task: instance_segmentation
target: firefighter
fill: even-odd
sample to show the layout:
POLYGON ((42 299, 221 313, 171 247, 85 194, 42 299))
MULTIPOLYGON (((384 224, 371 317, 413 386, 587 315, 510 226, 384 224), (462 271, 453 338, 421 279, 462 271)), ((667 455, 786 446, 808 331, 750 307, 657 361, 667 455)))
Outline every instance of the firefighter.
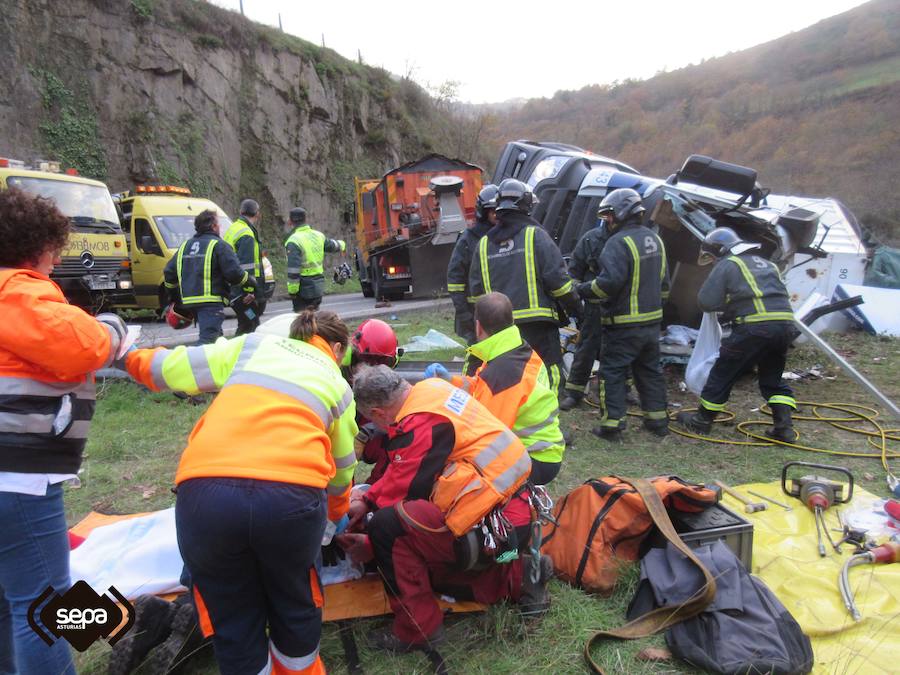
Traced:
MULTIPOLYGON (((579 325, 579 334, 575 352, 565 387, 565 396, 560 403, 560 409, 565 411, 578 407, 584 397, 595 359, 600 355, 602 345, 601 300, 596 297, 587 297, 584 306, 584 315, 579 325)), ((580 282, 595 278, 600 272, 599 260, 604 247, 610 235, 602 219, 595 227, 591 229, 581 237, 574 248, 569 266, 569 272, 573 279, 580 282)))
MULTIPOLYGON (((447 270, 447 289, 455 309, 455 332, 471 346, 476 340, 473 309, 468 284, 469 274, 472 258, 480 240, 487 232, 489 228, 498 222, 495 210, 497 203, 498 187, 488 183, 479 193, 476 200, 476 222, 461 234, 455 245, 447 270)), ((472 375, 480 364, 473 355, 466 361, 466 375, 472 375)))
POLYGON ((539 223, 530 217, 536 199, 530 188, 523 182, 507 178, 498 185, 498 202, 495 210, 498 221, 480 241, 470 269, 469 286, 473 302, 483 295, 495 291, 505 294, 512 301, 514 321, 527 343, 538 353, 548 370, 552 389, 561 394, 563 385, 561 372, 562 356, 559 334, 557 303, 561 304, 570 317, 581 317, 582 304, 567 273, 560 250, 539 223))
POLYGON ((706 435, 709 431, 717 413, 723 410, 737 379, 756 366, 760 392, 770 405, 775 425, 767 431, 770 437, 785 442, 793 442, 795 438, 792 422, 792 410, 797 408, 792 390, 782 379, 787 349, 797 335, 788 293, 777 266, 754 252, 758 245, 745 242, 731 228, 719 227, 707 234, 701 246, 700 264, 716 263, 698 293, 698 307, 705 312, 724 312, 724 320, 732 324, 732 334, 722 341, 717 359, 710 372, 695 413, 683 412, 677 415, 678 422, 691 431, 706 435))
POLYGON ((224 309, 230 286, 239 286, 245 295, 236 302, 247 304, 252 303, 257 292, 257 280, 249 271, 243 270, 236 254, 230 246, 224 244, 219 235, 218 214, 212 210, 205 210, 195 217, 195 236, 181 244, 177 252, 168 262, 164 270, 164 284, 173 300, 180 306, 194 312, 199 328, 199 339, 197 344, 206 344, 214 342, 223 335, 224 309))
POLYGON ((324 294, 324 274, 323 261, 325 252, 343 252, 347 249, 344 241, 328 238, 320 232, 311 228, 306 222, 306 211, 301 206, 290 210, 289 219, 292 229, 285 243, 287 258, 287 285, 294 312, 299 312, 306 308, 318 309, 324 294))
MULTIPOLYGON (((475 305, 475 330, 478 341, 469 348, 483 363, 473 377, 453 378, 450 382, 468 392, 520 438, 528 451, 532 464, 530 479, 534 485, 545 485, 554 479, 559 472, 565 448, 565 441, 559 425, 557 396, 550 386, 546 368, 538 355, 522 340, 519 329, 513 323, 512 306, 508 298, 501 293, 493 292, 480 298, 475 305)), ((437 376, 449 380, 449 372, 436 362, 425 369, 425 377, 437 376)))
POLYGON ((545 584, 553 572, 549 556, 518 556, 527 539, 531 508, 521 488, 531 468, 523 443, 473 397, 438 378, 422 380, 412 387, 386 365, 360 369, 353 390, 361 411, 388 432, 391 462, 384 476, 351 502, 349 532, 336 537, 354 561, 374 559, 383 579, 394 615, 393 630, 372 638, 377 647, 395 652, 432 648, 443 639, 443 615, 433 591, 445 589, 459 599, 472 599, 489 605, 507 597, 518 602, 524 615, 545 613, 549 602, 545 584), (503 520, 504 536, 493 533, 494 523, 503 520), (523 571, 534 562, 538 565, 534 579, 523 571), (353 532, 374 512, 366 527, 367 534, 353 532), (482 519, 492 535, 482 541, 482 519))
POLYGON ((356 462, 352 444, 356 429, 353 393, 339 371, 339 363, 348 344, 348 329, 333 312, 302 312, 291 326, 291 337, 245 335, 203 346, 133 350, 125 359, 129 375, 154 391, 167 388, 195 394, 201 391, 219 392, 190 435, 177 470, 176 528, 180 552, 191 578, 191 588, 204 636, 212 635, 219 670, 225 675, 264 672, 317 674, 326 672, 319 656, 323 594, 319 578, 321 543, 327 520, 337 524, 348 511, 351 484, 356 462))
MULTIPOLYGON (((226 232, 223 238, 235 251, 240 262, 241 269, 252 275, 261 285, 264 280, 259 237, 257 227, 260 217, 259 203, 252 199, 244 199, 240 205, 240 216, 226 232)), ((266 306, 265 294, 260 292, 250 304, 237 303, 234 306, 238 324, 235 336, 254 332, 258 327, 266 306)), ((238 286, 232 293, 233 298, 243 297, 244 291, 238 286)))
POLYGON ((604 331, 599 384, 599 394, 602 416, 600 426, 592 430, 595 435, 612 442, 621 442, 626 412, 626 381, 630 371, 633 376, 643 411, 643 426, 658 436, 668 435, 666 383, 661 370, 659 344, 662 304, 668 295, 669 285, 665 248, 657 234, 641 223, 644 209, 640 195, 633 189, 623 188, 612 191, 601 201, 598 212, 610 234, 599 261, 600 273, 593 281, 580 284, 577 291, 585 298, 597 298, 604 302, 601 321, 604 331))
POLYGON ((63 638, 50 643, 38 632, 53 633, 55 626, 44 626, 37 605, 49 599, 47 589, 63 595, 70 587, 69 554, 63 485, 76 480, 96 403, 94 371, 110 366, 120 351, 127 331, 120 318, 112 314, 91 315, 67 302, 60 288, 49 277, 68 241, 71 223, 50 200, 11 187, 0 194, 0 305, 4 318, 0 330, 0 390, 3 432, 0 436, 0 673, 47 673, 75 675, 75 665, 68 645, 63 638))

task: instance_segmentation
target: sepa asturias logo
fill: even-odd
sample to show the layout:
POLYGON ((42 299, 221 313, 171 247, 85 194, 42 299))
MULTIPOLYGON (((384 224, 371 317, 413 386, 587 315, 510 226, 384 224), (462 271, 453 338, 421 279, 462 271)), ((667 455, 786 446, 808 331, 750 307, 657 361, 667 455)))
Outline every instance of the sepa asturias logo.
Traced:
POLYGON ((29 608, 28 622, 33 631, 50 646, 58 639, 64 639, 75 649, 82 652, 99 639, 104 638, 113 646, 134 624, 134 606, 111 585, 108 590, 109 595, 100 596, 85 581, 80 580, 61 596, 50 585, 29 608), (36 609, 46 602, 38 614, 36 609), (43 627, 36 621, 38 616, 43 627))

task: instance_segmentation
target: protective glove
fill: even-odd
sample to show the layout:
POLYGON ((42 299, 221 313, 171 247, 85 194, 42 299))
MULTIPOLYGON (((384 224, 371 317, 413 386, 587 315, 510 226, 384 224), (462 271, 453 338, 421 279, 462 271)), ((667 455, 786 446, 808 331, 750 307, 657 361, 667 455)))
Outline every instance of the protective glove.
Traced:
POLYGON ((374 553, 368 535, 360 533, 344 533, 335 537, 335 540, 346 553, 352 562, 359 564, 365 563, 371 561, 374 557, 374 553))
POLYGON ((127 366, 126 368, 128 354, 129 354, 137 349, 136 345, 131 345, 127 350, 121 357, 116 359, 112 362, 111 367, 127 372, 127 366))
POLYGON ((584 282, 579 284, 578 284, 576 288, 578 296, 583 299, 587 299, 596 298, 596 296, 593 292, 591 286, 593 282, 584 282))
POLYGON ((439 363, 432 363, 425 368, 424 373, 425 379, 437 377, 445 380, 450 381, 451 377, 449 371, 439 363))
POLYGON ((336 521, 329 520, 326 525, 322 540, 322 546, 326 546, 331 543, 334 536, 343 533, 346 529, 349 523, 349 518, 346 514, 336 521))
POLYGON ((340 252, 343 253, 346 251, 346 244, 344 240, 337 240, 337 242, 340 248, 340 252))

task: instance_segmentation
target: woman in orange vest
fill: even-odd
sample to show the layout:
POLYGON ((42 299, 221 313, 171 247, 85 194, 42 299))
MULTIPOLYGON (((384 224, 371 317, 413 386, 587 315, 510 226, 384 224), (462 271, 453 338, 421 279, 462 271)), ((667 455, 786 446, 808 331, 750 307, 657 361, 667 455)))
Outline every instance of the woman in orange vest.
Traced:
POLYGON ((338 366, 348 345, 348 327, 333 313, 307 310, 294 319, 289 338, 255 333, 196 347, 134 351, 127 356, 127 368, 132 377, 155 390, 167 388, 193 394, 203 391, 220 391, 192 431, 177 471, 176 525, 179 549, 191 578, 192 592, 204 635, 211 635, 221 674, 265 673, 314 675, 325 672, 319 652, 323 595, 318 576, 326 519, 336 523, 346 515, 356 459, 352 442, 357 431, 353 395, 338 366))
MULTIPOLYGON (((114 315, 91 316, 79 308, 68 304, 60 288, 48 278, 68 239, 70 222, 49 199, 34 197, 16 188, 0 192, 0 310, 4 319, 0 324, 0 509, 0 673, 41 674, 75 674, 74 665, 65 639, 47 643, 28 625, 28 608, 49 587, 61 595, 69 589, 69 550, 62 484, 76 480, 95 403, 94 371, 112 364, 126 332, 123 322, 114 315)), ((52 640, 51 634, 42 624, 38 626, 52 640)), ((41 605, 33 612, 38 622, 41 605)))

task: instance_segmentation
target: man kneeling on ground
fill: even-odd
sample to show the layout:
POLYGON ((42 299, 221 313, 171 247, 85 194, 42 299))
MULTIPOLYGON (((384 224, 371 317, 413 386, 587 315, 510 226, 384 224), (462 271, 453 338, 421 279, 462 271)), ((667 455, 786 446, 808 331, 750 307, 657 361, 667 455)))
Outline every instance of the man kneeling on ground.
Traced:
POLYGON ((512 305, 508 297, 502 293, 492 292, 481 297, 474 307, 476 341, 467 351, 483 362, 473 377, 462 376, 450 379, 449 372, 439 364, 432 364, 425 369, 425 377, 436 376, 449 380, 469 393, 518 436, 525 446, 532 462, 530 481, 535 485, 545 485, 555 478, 559 472, 565 448, 565 441, 559 423, 559 409, 556 389, 551 389, 546 367, 538 355, 522 338, 518 327, 514 325, 512 305))
POLYGON ((545 585, 552 574, 552 560, 543 555, 537 563, 537 581, 532 581, 530 555, 518 556, 527 541, 530 519, 528 497, 521 492, 532 466, 522 442, 470 395, 440 379, 430 378, 411 386, 385 365, 361 368, 354 377, 354 394, 359 411, 388 433, 389 467, 364 495, 351 501, 349 530, 367 529, 367 534, 351 532, 335 537, 355 562, 375 560, 386 588, 394 615, 393 631, 374 637, 376 646, 396 653, 432 648, 443 639, 443 615, 434 595, 435 589, 458 599, 491 604, 506 598, 519 602, 523 614, 542 614, 550 604, 545 585), (482 535, 482 521, 489 527, 490 536, 482 535))

